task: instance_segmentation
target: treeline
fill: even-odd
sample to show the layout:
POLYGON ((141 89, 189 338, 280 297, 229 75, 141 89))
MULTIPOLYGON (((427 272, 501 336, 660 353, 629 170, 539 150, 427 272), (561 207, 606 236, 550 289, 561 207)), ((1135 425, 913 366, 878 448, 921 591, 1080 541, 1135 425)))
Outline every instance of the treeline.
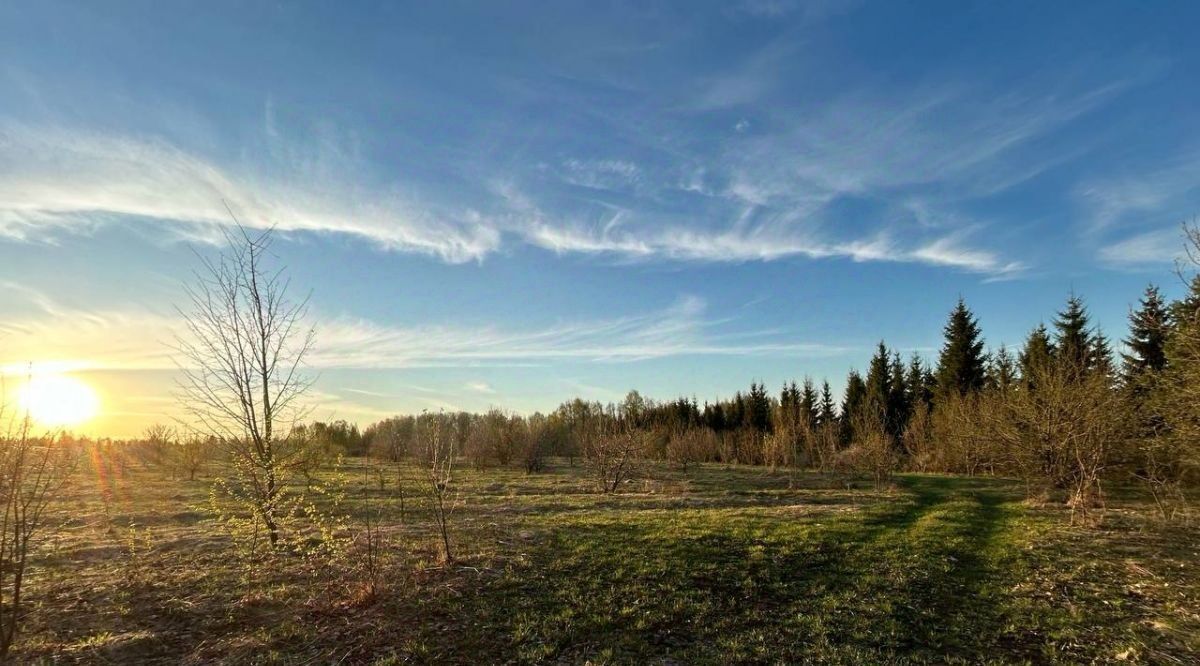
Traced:
MULTIPOLYGON (((978 320, 961 298, 950 313, 936 364, 928 364, 916 353, 907 359, 881 341, 864 374, 851 370, 837 404, 827 381, 791 382, 774 395, 760 382, 726 400, 700 403, 693 397, 657 403, 632 390, 621 403, 605 404, 574 399, 548 414, 522 416, 499 411, 394 417, 367 427, 346 452, 400 460, 415 448, 422 419, 436 419, 450 426, 458 452, 477 465, 522 465, 531 472, 540 469, 547 455, 594 460, 599 440, 621 440, 628 459, 663 459, 685 466, 695 462, 721 462, 820 469, 884 480, 895 470, 1007 475, 1023 478, 1034 495, 1064 494, 1073 508, 1083 513, 1103 503, 1103 480, 1137 478, 1148 484, 1165 516, 1180 512, 1186 488, 1198 479, 1200 439, 1200 274, 1187 279, 1186 295, 1169 304, 1156 286, 1149 286, 1130 316, 1130 329, 1118 359, 1107 336, 1092 322, 1083 299, 1072 294, 1048 326, 1041 324, 1031 330, 1019 349, 987 349, 978 320)), ((1200 229, 1185 227, 1190 256, 1200 257, 1200 229)))

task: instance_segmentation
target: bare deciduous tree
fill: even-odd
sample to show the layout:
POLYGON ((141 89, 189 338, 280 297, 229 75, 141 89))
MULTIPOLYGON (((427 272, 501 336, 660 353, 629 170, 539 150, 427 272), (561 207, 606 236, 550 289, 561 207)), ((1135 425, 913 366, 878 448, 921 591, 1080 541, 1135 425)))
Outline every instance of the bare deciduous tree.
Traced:
POLYGON ((178 441, 174 448, 175 463, 179 470, 181 476, 186 476, 189 481, 194 481, 198 472, 202 470, 211 457, 215 444, 213 438, 195 434, 189 434, 178 441))
POLYGON ((75 459, 72 450, 52 437, 32 437, 30 419, 26 416, 12 427, 7 435, 0 437, 0 662, 6 658, 15 639, 22 612, 24 580, 29 556, 43 532, 45 509, 58 498, 69 479, 75 459))
POLYGON ((813 462, 818 469, 826 472, 831 470, 838 454, 840 437, 837 419, 820 424, 814 431, 814 448, 815 456, 813 462))
POLYGON ((918 447, 911 452, 925 459, 925 468, 974 475, 981 473, 993 467, 997 448, 1003 449, 1004 445, 997 445, 998 437, 987 424, 998 418, 995 428, 1012 425, 1003 421, 1004 416, 995 416, 1003 411, 1004 406, 993 394, 972 392, 963 394, 949 394, 941 397, 931 415, 931 449, 922 453, 918 447))
POLYGON ((371 451, 374 456, 382 460, 390 461, 394 466, 396 486, 400 507, 401 522, 407 521, 404 473, 404 462, 409 452, 413 420, 390 419, 381 423, 372 433, 371 451))
POLYGON ((188 335, 178 340, 181 363, 180 401, 198 431, 214 436, 229 451, 242 493, 275 547, 280 539, 279 514, 284 473, 299 450, 288 438, 302 415, 300 399, 311 383, 301 370, 314 338, 314 330, 305 324, 307 297, 295 302, 288 297, 290 283, 283 269, 271 267, 272 230, 252 233, 241 227, 226 233, 227 249, 216 259, 203 259, 203 267, 187 291, 191 309, 182 312, 188 335))
POLYGON ((854 432, 855 436, 851 446, 837 455, 834 464, 835 470, 843 474, 862 475, 869 475, 877 488, 889 481, 899 462, 894 441, 885 428, 883 418, 872 410, 864 410, 855 417, 854 432))
POLYGON ((453 560, 449 537, 449 520, 452 509, 452 489, 455 454, 454 445, 454 438, 449 431, 451 427, 442 414, 424 416, 418 423, 422 444, 423 463, 426 474, 426 489, 430 497, 436 524, 441 540, 441 553, 443 562, 448 564, 453 560))
POLYGON ((688 473, 690 464, 715 457, 718 447, 717 436, 708 428, 689 428, 678 432, 671 433, 667 442, 666 453, 667 458, 678 465, 684 474, 688 473))
POLYGON ((632 475, 637 460, 643 451, 643 432, 627 420, 604 417, 591 419, 584 425, 579 433, 581 446, 586 465, 602 493, 614 493, 626 479, 632 475))
POLYGON ((535 413, 526 420, 523 435, 524 444, 521 451, 522 465, 527 473, 535 473, 543 471, 546 466, 546 452, 550 447, 553 436, 553 428, 548 418, 539 413, 535 413))
POLYGON ((173 428, 164 424, 153 424, 144 431, 143 438, 144 449, 143 464, 150 466, 168 466, 171 451, 176 439, 176 432, 173 428))
POLYGON ((913 471, 925 472, 934 467, 935 458, 932 414, 928 406, 918 404, 902 434, 901 443, 908 458, 908 465, 913 471))

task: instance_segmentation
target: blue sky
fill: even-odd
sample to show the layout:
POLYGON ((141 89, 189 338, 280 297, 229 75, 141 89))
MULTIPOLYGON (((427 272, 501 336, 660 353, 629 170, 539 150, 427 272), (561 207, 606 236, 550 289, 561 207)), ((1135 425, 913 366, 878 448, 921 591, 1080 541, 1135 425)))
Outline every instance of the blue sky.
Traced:
POLYGON ((654 397, 727 395, 757 379, 771 386, 809 374, 840 386, 848 367, 862 367, 879 338, 906 352, 935 353, 946 313, 961 294, 976 312, 990 343, 1017 345, 1030 326, 1050 318, 1071 290, 1083 295, 1110 337, 1123 336, 1126 311, 1149 280, 1176 292, 1170 264, 1179 250, 1179 223, 1200 213, 1200 45, 1193 34, 1200 12, 1195 3, 921 3, 758 0, 739 3, 3 3, 0 10, 0 303, 0 363, 12 371, 27 362, 77 371, 104 388, 105 416, 94 427, 125 435, 172 412, 170 343, 182 284, 228 222, 224 200, 247 226, 275 225, 283 234, 275 249, 311 300, 318 328, 316 416, 368 421, 393 412, 435 408, 546 410, 573 394, 608 401, 635 387, 654 397))

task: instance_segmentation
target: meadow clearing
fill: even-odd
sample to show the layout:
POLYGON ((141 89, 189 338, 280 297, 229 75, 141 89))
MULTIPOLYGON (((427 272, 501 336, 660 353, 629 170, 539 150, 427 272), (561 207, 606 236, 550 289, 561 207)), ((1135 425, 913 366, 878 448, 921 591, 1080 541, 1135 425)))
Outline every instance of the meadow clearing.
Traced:
POLYGON ((455 560, 441 565, 429 496, 421 493, 418 467, 350 459, 315 482, 339 491, 324 498, 329 514, 345 517, 329 528, 336 550, 280 556, 270 567, 239 554, 208 503, 216 468, 188 481, 136 465, 112 465, 94 458, 82 465, 51 519, 56 528, 28 570, 27 613, 13 657, 28 663, 579 663, 1113 663, 1188 664, 1200 660, 1200 530, 1156 520, 1149 500, 1133 489, 1113 488, 1100 525, 1071 526, 1061 503, 1030 504, 1019 483, 996 478, 903 474, 884 487, 816 473, 720 464, 691 465, 686 472, 664 463, 648 463, 615 494, 599 494, 582 467, 554 458, 542 473, 462 466, 453 473, 450 533, 455 560))

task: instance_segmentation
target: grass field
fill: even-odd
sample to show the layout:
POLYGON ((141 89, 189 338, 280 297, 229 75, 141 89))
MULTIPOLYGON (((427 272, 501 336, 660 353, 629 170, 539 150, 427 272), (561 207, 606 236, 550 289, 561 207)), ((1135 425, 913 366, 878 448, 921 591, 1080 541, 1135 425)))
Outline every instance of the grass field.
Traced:
POLYGON ((172 481, 151 470, 102 475, 82 472, 57 520, 66 521, 56 540, 39 553, 17 658, 27 661, 110 663, 633 663, 1095 663, 1197 663, 1200 657, 1200 529, 1164 528, 1150 518, 1149 506, 1133 494, 1113 498, 1102 527, 1070 527, 1062 507, 1027 505, 1017 485, 1003 480, 910 475, 885 490, 846 487, 825 476, 713 465, 688 470, 655 467, 614 497, 595 494, 580 469, 558 460, 546 473, 464 469, 455 476, 461 491, 453 519, 456 562, 439 567, 428 505, 409 495, 403 522, 391 472, 385 490, 361 462, 349 463, 349 506, 382 511, 385 540, 384 588, 373 595, 353 565, 361 559, 360 544, 339 563, 315 566, 295 558, 274 569, 248 568, 230 554, 227 538, 207 520, 208 481, 172 481))

